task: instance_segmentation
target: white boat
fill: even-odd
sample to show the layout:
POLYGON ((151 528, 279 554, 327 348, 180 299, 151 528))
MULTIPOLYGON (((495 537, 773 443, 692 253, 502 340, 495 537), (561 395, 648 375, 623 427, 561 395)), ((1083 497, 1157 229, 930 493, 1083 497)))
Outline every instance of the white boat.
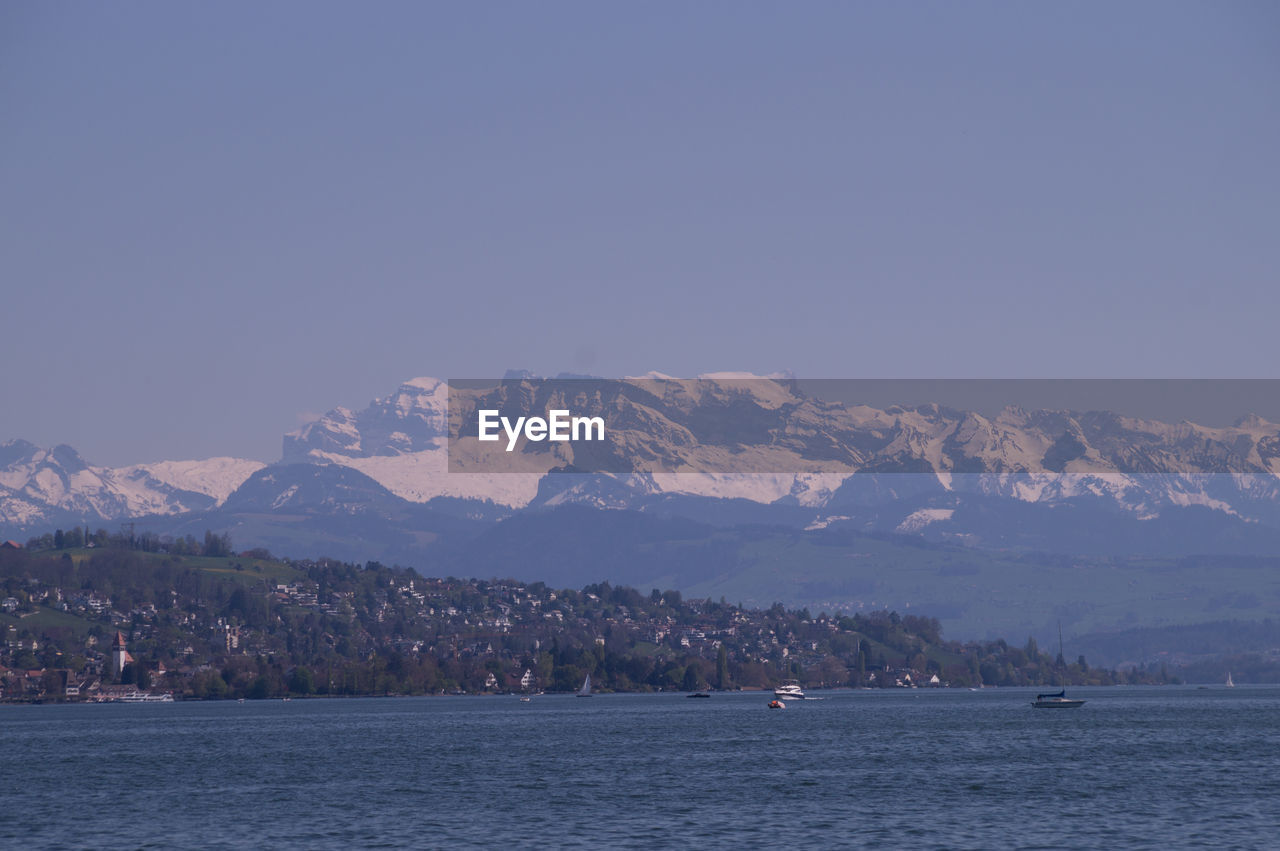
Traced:
POLYGON ((591 686, 591 682, 589 674, 585 678, 583 684, 576 694, 577 697, 592 697, 591 686))
POLYGON ((1234 683, 1230 672, 1228 672, 1225 684, 1226 688, 1234 688, 1234 683))
POLYGON ((140 692, 135 690, 127 693, 118 698, 118 702, 131 703, 146 703, 159 702, 170 703, 174 701, 173 695, 170 693, 154 694, 149 692, 140 692))
POLYGON ((787 680, 775 688, 774 693, 776 698, 783 700, 805 700, 806 696, 797 680, 787 680))

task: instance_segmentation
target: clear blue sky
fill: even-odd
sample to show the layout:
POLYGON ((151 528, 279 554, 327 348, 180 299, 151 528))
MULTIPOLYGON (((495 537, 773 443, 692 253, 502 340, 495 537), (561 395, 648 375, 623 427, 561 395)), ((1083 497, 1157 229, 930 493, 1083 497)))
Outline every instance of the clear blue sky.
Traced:
POLYGON ((1280 5, 1273 3, 239 3, 3 3, 0 15, 0 438, 72 444, 96 464, 229 455, 276 460, 280 436, 310 412, 363 404, 414 375, 496 375, 511 367, 608 375, 787 369, 806 377, 1275 377, 1280 357, 1280 5))

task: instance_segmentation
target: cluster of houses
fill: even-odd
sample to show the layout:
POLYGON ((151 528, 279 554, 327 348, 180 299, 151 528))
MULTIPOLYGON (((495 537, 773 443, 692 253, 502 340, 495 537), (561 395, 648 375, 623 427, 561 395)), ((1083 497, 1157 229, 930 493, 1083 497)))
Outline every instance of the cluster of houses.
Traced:
MULTIPOLYGON (((140 690, 136 684, 118 684, 111 681, 118 679, 125 667, 135 662, 127 647, 127 641, 122 632, 116 631, 108 654, 94 659, 79 671, 68 668, 15 669, 0 665, 0 701, 78 700, 96 702, 110 702, 146 699, 152 692, 140 690)), ((17 649, 38 650, 38 643, 33 640, 25 648, 20 641, 17 649)), ((162 663, 157 666, 156 675, 162 678, 166 672, 162 663)))
MULTIPOLYGON (((132 687, 118 682, 125 667, 134 661, 126 647, 140 647, 148 678, 166 688, 222 665, 229 656, 289 656, 289 623, 304 617, 323 641, 322 652, 363 660, 382 649, 440 660, 468 660, 472 670, 484 667, 484 690, 515 692, 545 686, 534 681, 527 661, 554 646, 598 647, 603 652, 714 661, 723 656, 738 665, 753 664, 779 675, 811 670, 832 658, 832 640, 845 629, 837 618, 774 610, 761 611, 670 595, 596 586, 579 591, 554 591, 539 583, 425 578, 408 571, 384 571, 373 581, 366 572, 325 574, 324 562, 293 562, 297 579, 246 585, 248 593, 264 601, 271 622, 250 624, 228 611, 170 590, 139 605, 117 606, 108 595, 88 590, 51 587, 29 581, 24 589, 0 601, 0 609, 18 620, 43 608, 63 612, 94 624, 80 645, 57 648, 81 659, 74 667, 58 665, 33 631, 9 626, 0 661, 0 700, 59 699, 110 699, 127 695, 132 687), (38 668, 16 660, 42 659, 38 668)), ((944 684, 935 672, 892 667, 881 660, 867 667, 865 684, 904 688, 944 684)), ((850 669, 830 664, 816 685, 847 684, 850 669)))

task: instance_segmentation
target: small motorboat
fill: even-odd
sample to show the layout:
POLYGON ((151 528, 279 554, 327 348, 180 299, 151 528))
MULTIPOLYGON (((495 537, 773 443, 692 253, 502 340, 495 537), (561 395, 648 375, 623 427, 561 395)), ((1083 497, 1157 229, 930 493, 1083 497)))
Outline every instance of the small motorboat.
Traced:
POLYGON ((774 690, 775 697, 781 700, 802 700, 807 698, 801 687, 798 680, 786 680, 774 690))
POLYGON ((768 708, 773 709, 785 709, 786 707, 785 703, 778 699, 774 699, 768 702, 768 708))
POLYGON ((696 698, 709 699, 711 696, 708 692, 693 692, 685 696, 688 698, 696 698))

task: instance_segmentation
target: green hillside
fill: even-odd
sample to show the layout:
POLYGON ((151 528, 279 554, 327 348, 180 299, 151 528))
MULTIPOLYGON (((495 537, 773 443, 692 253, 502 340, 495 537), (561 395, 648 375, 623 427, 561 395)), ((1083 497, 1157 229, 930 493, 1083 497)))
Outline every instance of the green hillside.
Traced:
POLYGON ((807 531, 763 526, 720 528, 685 520, 647 516, 636 512, 600 512, 571 508, 512 518, 476 539, 447 562, 449 573, 467 576, 514 575, 572 587, 606 580, 643 588, 676 588, 685 594, 766 608, 774 603, 828 613, 889 609, 939 618, 948 634, 963 639, 1036 635, 1040 640, 1056 639, 1059 622, 1067 635, 1228 619, 1255 620, 1280 610, 1280 559, 1248 556, 1165 558, 1042 555, 934 544, 902 536, 869 535, 838 528, 807 531))
POLYGON ((768 604, 771 589, 786 588, 779 602, 820 611, 892 609, 938 617, 948 634, 963 638, 1037 635, 1047 640, 1060 622, 1069 635, 1141 626, 1151 627, 1212 621, 1227 617, 1248 620, 1271 616, 1280 606, 1280 560, 1255 558, 1125 559, 1015 555, 954 548, 921 547, 898 541, 861 537, 832 546, 813 536, 780 536, 743 545, 738 571, 689 584, 683 591, 696 596, 726 597, 750 606, 768 604))

